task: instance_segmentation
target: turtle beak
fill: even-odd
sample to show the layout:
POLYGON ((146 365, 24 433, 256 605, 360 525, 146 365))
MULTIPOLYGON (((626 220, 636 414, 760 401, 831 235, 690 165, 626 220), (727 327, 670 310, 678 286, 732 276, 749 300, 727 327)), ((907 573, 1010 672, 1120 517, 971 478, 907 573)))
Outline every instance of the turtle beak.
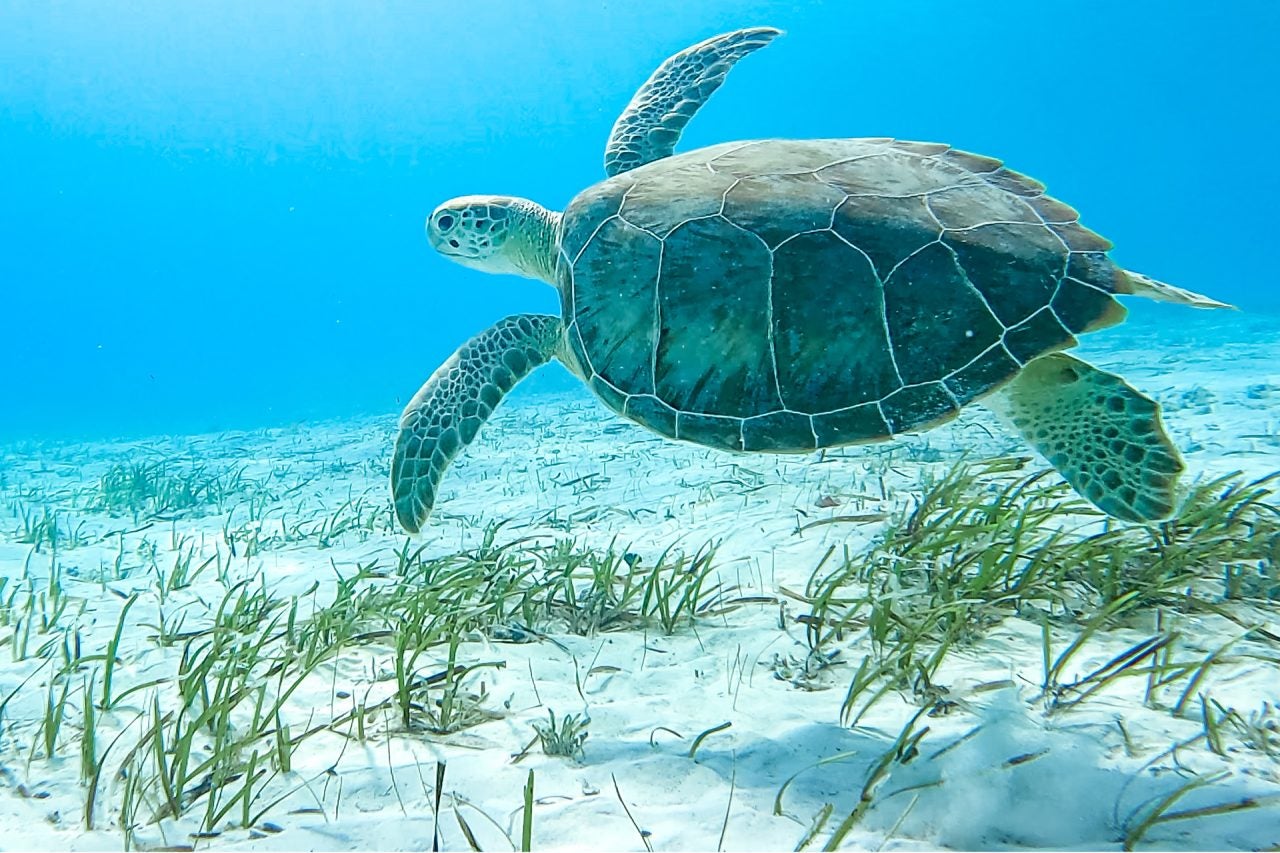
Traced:
POLYGON ((451 227, 455 224, 448 213, 438 211, 427 218, 425 225, 426 236, 433 248, 444 253, 449 246, 446 235, 447 226, 451 227))
POLYGON ((429 220, 425 228, 428 241, 434 250, 443 254, 448 254, 448 245, 442 236, 429 220))
POLYGON ((438 208, 426 221, 425 230, 429 242, 437 252, 454 259, 462 259, 475 257, 474 251, 468 251, 470 242, 465 239, 460 224, 461 219, 457 212, 447 208, 438 208))

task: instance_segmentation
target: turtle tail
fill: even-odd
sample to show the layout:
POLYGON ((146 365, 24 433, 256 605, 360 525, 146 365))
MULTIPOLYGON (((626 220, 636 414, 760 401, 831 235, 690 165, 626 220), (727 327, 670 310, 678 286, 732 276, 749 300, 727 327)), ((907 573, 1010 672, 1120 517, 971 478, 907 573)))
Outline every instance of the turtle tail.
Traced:
POLYGON ((1158 281, 1140 273, 1125 270, 1124 277, 1130 288, 1126 290, 1121 288, 1120 292, 1145 297, 1157 301, 1180 304, 1203 309, 1234 309, 1235 306, 1216 300, 1198 293, 1158 281))

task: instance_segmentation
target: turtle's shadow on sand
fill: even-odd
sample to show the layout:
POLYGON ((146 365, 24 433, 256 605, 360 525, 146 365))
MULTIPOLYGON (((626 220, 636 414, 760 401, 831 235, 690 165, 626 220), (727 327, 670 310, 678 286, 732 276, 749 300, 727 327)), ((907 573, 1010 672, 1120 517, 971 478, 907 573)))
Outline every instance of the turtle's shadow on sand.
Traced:
MULTIPOLYGON (((907 763, 892 762, 887 776, 874 789, 871 804, 845 843, 896 839, 894 846, 923 844, 957 849, 1054 848, 1118 849, 1152 804, 1195 778, 1168 759, 1145 766, 1099 736, 1099 726, 1052 727, 1027 713, 1023 705, 1002 701, 969 730, 927 733, 918 743, 918 753, 907 763)), ((651 747, 647 741, 592 739, 587 762, 629 765, 628 777, 655 774, 676 807, 715 788, 722 804, 732 786, 736 796, 781 803, 782 814, 795 821, 798 840, 828 803, 832 814, 814 844, 819 846, 858 802, 869 776, 884 755, 895 748, 896 734, 814 722, 771 735, 741 734, 733 746, 726 733, 709 736, 689 761, 689 739, 651 747)), ((1280 808, 1274 804, 1231 814, 1157 825, 1144 835, 1144 843, 1168 848, 1259 849, 1277 844, 1280 808)), ((1239 774, 1225 783, 1205 786, 1180 799, 1173 811, 1276 795, 1274 786, 1239 774)), ((914 731, 929 727, 930 719, 922 716, 914 731)))

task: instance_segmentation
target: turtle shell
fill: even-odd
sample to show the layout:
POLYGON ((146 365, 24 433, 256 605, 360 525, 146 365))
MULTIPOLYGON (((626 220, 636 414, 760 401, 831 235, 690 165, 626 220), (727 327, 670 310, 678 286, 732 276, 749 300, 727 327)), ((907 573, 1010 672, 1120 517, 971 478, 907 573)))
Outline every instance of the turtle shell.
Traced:
POLYGON ((1044 195, 1042 184, 1002 167, 999 161, 932 144, 879 139, 732 142, 667 158, 608 179, 576 196, 564 214, 557 272, 570 348, 589 386, 615 411, 666 436, 729 449, 796 452, 877 440, 942 422, 1011 379, 1027 361, 1076 344, 1074 334, 1120 321, 1124 311, 1112 296, 1124 275, 1105 255, 1111 244, 1079 225, 1075 210, 1044 195))

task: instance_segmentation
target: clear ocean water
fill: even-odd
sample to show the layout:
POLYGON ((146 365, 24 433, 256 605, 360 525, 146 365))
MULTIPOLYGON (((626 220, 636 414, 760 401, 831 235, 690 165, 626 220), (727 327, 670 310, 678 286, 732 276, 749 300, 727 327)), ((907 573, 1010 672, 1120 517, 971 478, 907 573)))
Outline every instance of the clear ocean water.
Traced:
MULTIPOLYGON (((0 0, 0 850, 241 850, 1280 849, 1280 288, 1277 273, 1280 2, 1156 0, 636 0, 347 0, 0 0), (423 222, 441 202, 465 194, 513 194, 557 210, 604 176, 604 146, 617 116, 664 58, 715 35, 760 25, 787 32, 737 66, 688 126, 678 151, 740 139, 884 136, 951 143, 1037 178, 1110 240, 1118 265, 1240 307, 1237 313, 1127 299, 1129 323, 1083 338, 1079 351, 1098 371, 1056 355, 1031 362, 1008 390, 925 432, 937 329, 978 338, 993 324, 953 296, 940 323, 917 322, 940 299, 904 260, 904 290, 830 303, 902 333, 878 368, 858 328, 779 323, 769 345, 775 389, 831 397, 797 340, 857 377, 897 376, 880 410, 915 416, 892 442, 793 454, 727 453, 723 418, 680 418, 678 443, 613 415, 559 364, 527 378, 436 483, 442 457, 473 424, 471 401, 396 419, 418 388, 462 343, 511 313, 560 313, 553 287, 461 267, 433 251, 423 222)), ((739 298, 752 284, 677 250, 683 233, 664 243, 662 261, 699 272, 657 295, 665 325, 652 372, 692 398, 750 373, 737 305, 685 297, 704 283, 739 298), (698 372, 705 338, 718 376, 698 372)), ((848 437, 872 405, 746 420, 729 442, 756 436, 793 449, 822 434, 848 437)), ((809 285, 809 264, 770 279, 768 317, 802 314, 775 285, 809 285)), ((591 288, 624 285, 574 272, 579 317, 590 317, 591 288)), ((889 179, 881 153, 838 167, 889 179)), ((987 364, 974 357, 948 396, 987 364)))
MULTIPOLYGON (((129 436, 252 427, 359 413, 394 413, 459 342, 510 312, 556 310, 555 294, 537 282, 470 272, 434 255, 423 236, 423 217, 443 199, 465 193, 510 192, 557 208, 602 176, 600 157, 613 120, 655 65, 671 53, 715 33, 759 23, 781 27, 788 35, 742 65, 687 130, 682 149, 738 138, 884 135, 942 142, 998 157, 1047 183, 1051 193, 1081 210, 1084 222, 1114 240, 1120 263, 1262 313, 1280 311, 1274 213, 1280 174, 1274 165, 1280 5, 1269 2, 888 2, 766 2, 759 0, 495 3, 21 2, 0 2, 0 434, 8 438, 129 436)), ((574 380, 556 366, 531 380, 531 390, 568 387, 574 380)))

